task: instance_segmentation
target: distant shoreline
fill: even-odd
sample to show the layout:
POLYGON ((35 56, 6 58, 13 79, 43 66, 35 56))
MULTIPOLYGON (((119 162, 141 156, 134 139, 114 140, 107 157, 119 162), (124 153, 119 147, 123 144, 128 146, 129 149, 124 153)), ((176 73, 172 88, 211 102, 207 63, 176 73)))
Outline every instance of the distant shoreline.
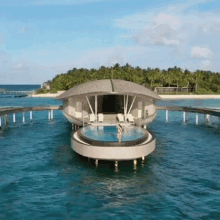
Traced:
MULTIPOLYGON (((219 95, 215 94, 209 94, 211 95, 206 94, 208 95, 158 95, 163 99, 220 99, 220 93, 219 95)), ((31 97, 38 98, 53 98, 57 97, 66 91, 58 91, 57 93, 53 93, 39 94, 31 95, 31 97)))

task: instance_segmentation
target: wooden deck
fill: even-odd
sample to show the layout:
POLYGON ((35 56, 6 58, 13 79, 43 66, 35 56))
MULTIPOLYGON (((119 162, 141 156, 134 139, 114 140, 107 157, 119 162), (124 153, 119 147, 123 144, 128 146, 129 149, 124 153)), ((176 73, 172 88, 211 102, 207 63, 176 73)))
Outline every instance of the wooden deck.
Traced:
POLYGON ((34 106, 30 107, 1 107, 0 110, 0 116, 5 115, 21 112, 30 111, 36 111, 53 110, 62 110, 63 108, 63 106, 34 106))

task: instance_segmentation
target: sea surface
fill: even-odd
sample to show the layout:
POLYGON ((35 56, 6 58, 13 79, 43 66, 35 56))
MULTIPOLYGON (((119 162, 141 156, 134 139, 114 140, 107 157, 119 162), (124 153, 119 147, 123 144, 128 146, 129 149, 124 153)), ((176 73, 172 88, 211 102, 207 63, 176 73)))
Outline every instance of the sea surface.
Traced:
POLYGON ((41 88, 41 85, 37 84, 31 85, 26 84, 22 85, 18 85, 14 84, 16 85, 0 84, 0 89, 5 89, 7 91, 28 91, 37 90, 41 88))
MULTIPOLYGON (((26 122, 22 124, 22 113, 16 114, 16 124, 13 124, 11 114, 9 118, 9 125, 0 132, 0 220, 7 220, 34 220, 95 219, 112 219, 116 220, 123 219, 127 220, 134 219, 197 219, 220 219, 220 124, 214 117, 211 125, 204 124, 204 116, 199 116, 199 125, 195 125, 195 114, 189 114, 187 123, 182 123, 182 112, 169 112, 169 122, 165 122, 165 111, 159 110, 155 121, 147 127, 157 136, 156 151, 147 157, 144 166, 139 160, 136 172, 133 168, 133 162, 119 162, 119 172, 114 172, 114 162, 100 162, 97 169, 93 160, 89 161, 73 152, 70 146, 70 139, 72 134, 71 126, 60 111, 54 111, 54 121, 48 121, 48 112, 33 112, 33 122, 30 122, 29 114, 25 112, 26 122)), ((7 99, 1 98, 0 106, 25 106, 48 105, 60 105, 61 101, 50 98, 13 98, 7 99)), ((187 106, 220 107, 220 100, 182 100, 160 101, 157 105, 172 105, 187 106)))

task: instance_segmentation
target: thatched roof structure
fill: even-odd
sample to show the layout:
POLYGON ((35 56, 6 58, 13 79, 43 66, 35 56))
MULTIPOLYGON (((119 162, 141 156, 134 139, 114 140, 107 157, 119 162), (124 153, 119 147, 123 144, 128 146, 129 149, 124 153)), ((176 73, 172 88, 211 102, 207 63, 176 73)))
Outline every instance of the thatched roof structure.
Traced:
POLYGON ((145 98, 147 97, 160 100, 161 98, 154 92, 145 87, 135 83, 128 81, 116 79, 105 79, 101 80, 98 80, 92 81, 78 85, 70 89, 59 96, 58 95, 57 99, 68 99, 66 98, 82 95, 88 96, 97 95, 124 95, 137 96, 145 98))

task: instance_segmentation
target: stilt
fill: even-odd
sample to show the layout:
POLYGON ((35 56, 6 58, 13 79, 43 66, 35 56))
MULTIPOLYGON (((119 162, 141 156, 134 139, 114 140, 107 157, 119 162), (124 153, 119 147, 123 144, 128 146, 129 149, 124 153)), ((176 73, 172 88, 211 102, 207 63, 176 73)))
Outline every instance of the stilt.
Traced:
POLYGON ((22 120, 24 124, 25 122, 25 113, 23 111, 23 120, 22 120))
POLYGON ((205 116, 205 122, 209 124, 210 124, 210 116, 211 115, 207 114, 205 116))
POLYGON ((184 110, 183 115, 183 121, 185 124, 186 120, 186 112, 184 110))
POLYGON ((95 163, 97 169, 98 166, 98 160, 96 158, 95 163))
POLYGON ((118 161, 115 161, 115 171, 118 172, 118 161))
POLYGON ((145 160, 145 156, 142 156, 141 166, 144 167, 145 160))
POLYGON ((168 122, 168 110, 166 110, 166 122, 168 122))
POLYGON ((147 129, 147 125, 144 125, 144 129, 146 130, 147 129))
POLYGON ((137 160, 136 159, 133 161, 134 165, 134 170, 137 170, 137 160))
POLYGON ((33 120, 32 115, 32 111, 30 111, 30 121, 32 121, 33 120))
POLYGON ((1 129, 2 125, 2 120, 1 122, 2 118, 1 120, 2 117, 0 115, 0 131, 2 128, 1 129))
POLYGON ((198 113, 196 113, 196 125, 198 125, 199 121, 198 113))
POLYGON ((51 110, 51 120, 53 120, 53 110, 51 110))
POLYGON ((50 109, 48 112, 48 120, 51 120, 50 113, 50 109))
POLYGON ((15 113, 13 113, 13 121, 15 124, 16 120, 15 113))
POLYGON ((5 114, 4 119, 5 125, 9 124, 8 123, 8 116, 6 115, 5 114))

